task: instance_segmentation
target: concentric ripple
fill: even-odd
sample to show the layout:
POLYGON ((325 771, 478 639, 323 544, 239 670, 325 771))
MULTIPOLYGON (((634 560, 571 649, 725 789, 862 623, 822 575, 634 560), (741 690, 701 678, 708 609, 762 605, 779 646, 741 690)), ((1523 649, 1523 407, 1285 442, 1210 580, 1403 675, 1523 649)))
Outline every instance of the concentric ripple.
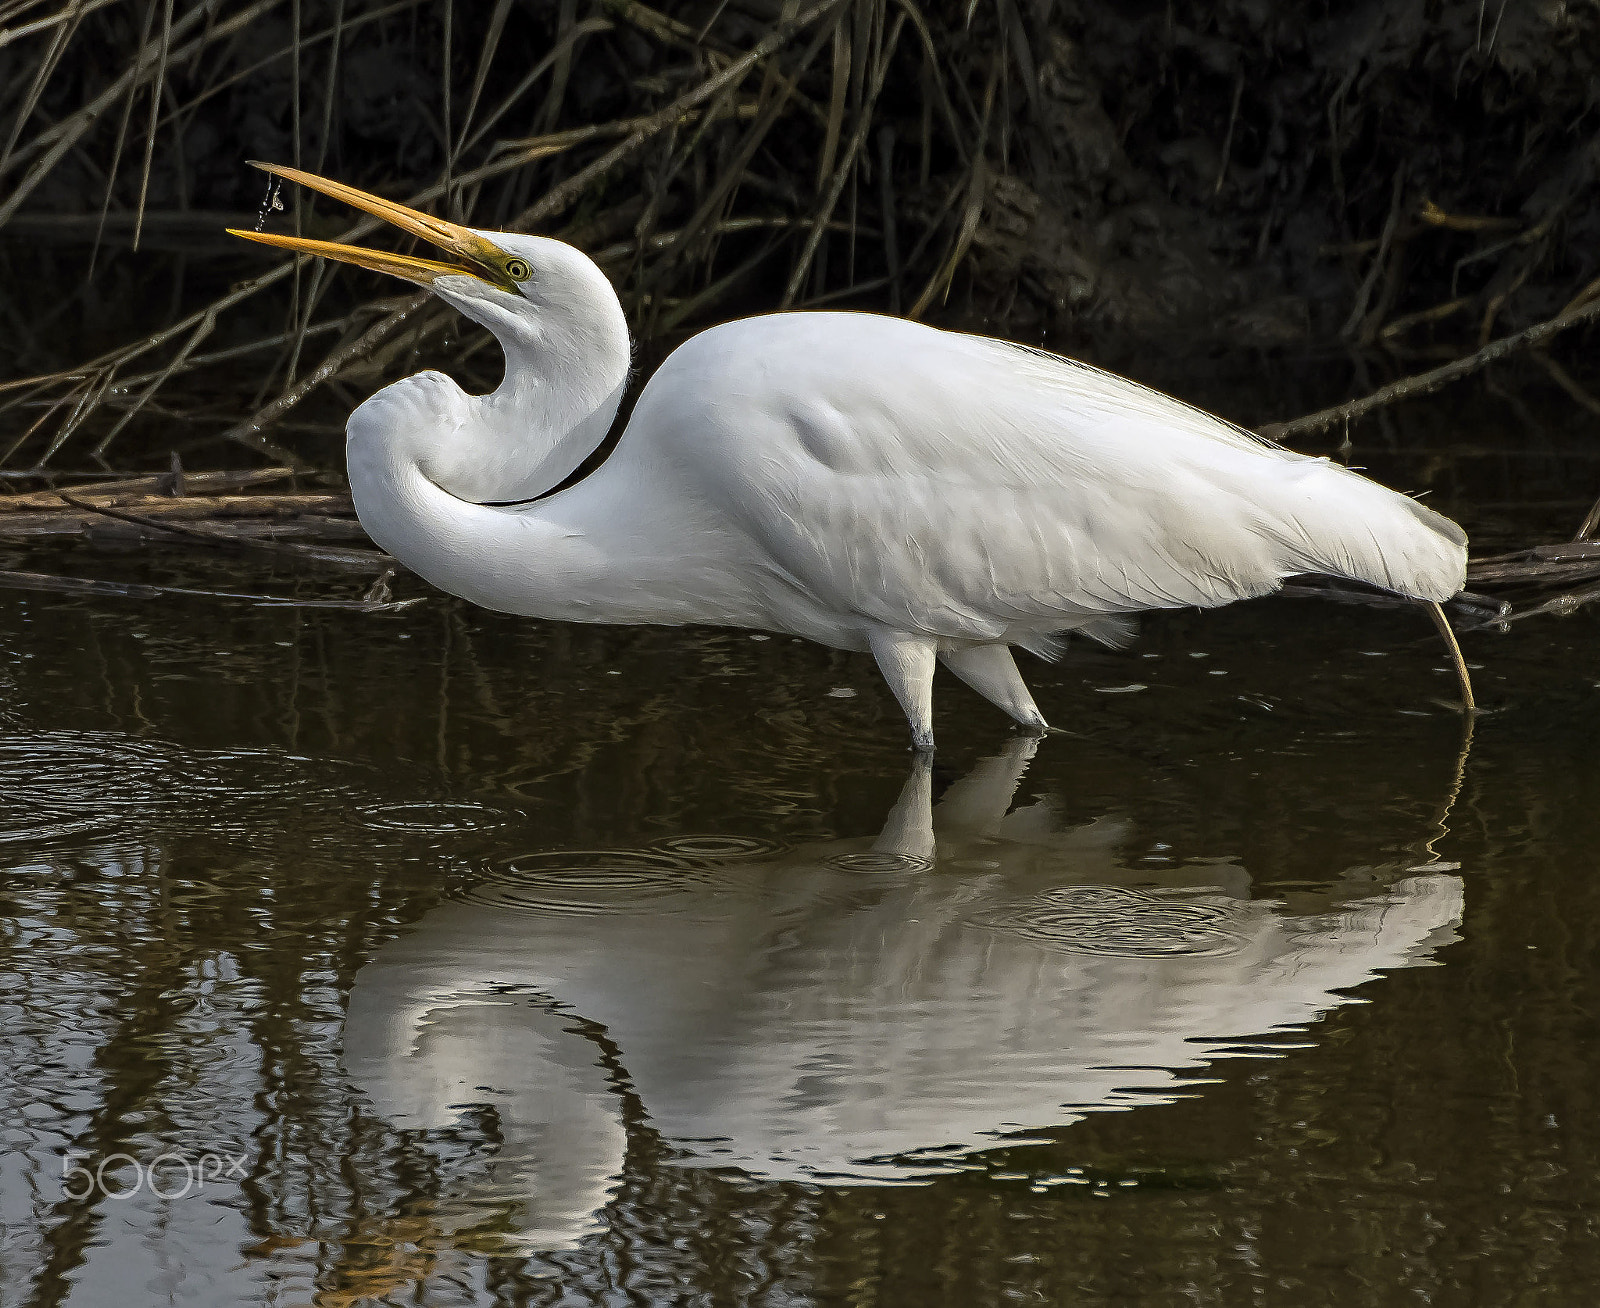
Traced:
POLYGON ((276 815, 314 805, 333 805, 346 796, 345 788, 318 776, 317 770, 276 751, 204 751, 108 732, 35 732, 0 738, 0 844, 38 843, 107 831, 198 830, 213 832, 252 828, 276 815))
POLYGON ((725 835, 691 835, 665 838, 646 848, 632 849, 538 851, 505 860, 492 869, 488 877, 466 893, 469 900, 544 913, 587 915, 627 912, 648 905, 657 912, 670 898, 730 887, 737 879, 736 870, 775 856, 782 848, 775 842, 725 835))
POLYGON ((782 847, 775 841, 728 835, 688 835, 668 838, 655 842, 651 848, 686 860, 715 863, 752 860, 774 856, 782 847))
POLYGON ((1014 933, 1048 947, 1098 955, 1127 957, 1220 956, 1237 952, 1249 939, 1243 903, 1219 898, 1181 900, 1116 886, 1071 886, 1054 889, 980 917, 977 924, 1014 933))
POLYGON ((827 861, 831 866, 851 873, 869 875, 886 875, 913 872, 926 872, 934 866, 933 860, 916 855, 886 851, 862 851, 841 854, 830 857, 827 861))
POLYGON ((192 805, 196 790, 209 791, 192 766, 162 746, 109 733, 53 732, 0 738, 0 843, 40 842, 137 825, 152 826, 152 820, 192 805))
POLYGON ((486 879, 467 892, 468 900, 543 913, 590 915, 624 912, 691 891, 704 890, 716 880, 705 862, 658 850, 560 850, 521 855, 498 865, 486 879))
POLYGON ((425 834, 457 834, 490 830, 506 825, 509 815, 488 805, 462 801, 364 804, 354 810, 353 816, 357 822, 372 829, 425 834))

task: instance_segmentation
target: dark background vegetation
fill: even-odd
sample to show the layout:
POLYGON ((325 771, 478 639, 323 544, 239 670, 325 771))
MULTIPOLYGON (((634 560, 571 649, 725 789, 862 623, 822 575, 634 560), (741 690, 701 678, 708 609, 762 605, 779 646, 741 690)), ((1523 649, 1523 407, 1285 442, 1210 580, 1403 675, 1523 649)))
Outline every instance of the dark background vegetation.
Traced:
MULTIPOLYGON (((1161 380, 1172 359, 1323 361, 1306 400, 1338 400, 1577 306, 1600 291, 1600 2, 1421 0, 1326 3, 1019 0, 700 0, 653 9, 629 0, 0 0, 0 381, 0 466, 164 459, 169 449, 246 447, 321 465, 352 400, 423 362, 447 363, 466 384, 493 384, 498 354, 471 325, 373 274, 284 263, 221 234, 228 223, 339 237, 353 215, 285 188, 274 212, 250 157, 290 163, 485 227, 522 227, 568 238, 598 258, 617 284, 650 360, 686 331, 748 311, 821 304, 899 311, 1057 347, 1161 380)), ((1522 382, 1560 388, 1600 413, 1582 381, 1590 328, 1516 363, 1522 382)))

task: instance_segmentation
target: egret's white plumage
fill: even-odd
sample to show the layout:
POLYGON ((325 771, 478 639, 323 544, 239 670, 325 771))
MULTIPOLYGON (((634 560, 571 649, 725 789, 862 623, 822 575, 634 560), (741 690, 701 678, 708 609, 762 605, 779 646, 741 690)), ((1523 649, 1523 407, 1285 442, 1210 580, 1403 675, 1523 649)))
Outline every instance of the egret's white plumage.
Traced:
POLYGON ((460 267, 287 238, 272 240, 413 278, 492 331, 506 348, 506 379, 492 395, 469 396, 442 374, 427 371, 381 390, 350 416, 348 466, 357 513, 374 540, 436 586, 496 610, 576 621, 722 624, 791 633, 841 649, 872 650, 908 716, 918 748, 932 748, 931 681, 936 657, 1025 726, 1045 725, 1013 664, 1010 645, 1049 654, 1064 630, 1114 639, 1122 616, 1157 607, 1212 606, 1270 593, 1292 574, 1327 573, 1432 602, 1451 598, 1465 582, 1465 534, 1450 520, 1339 465, 1293 453, 1151 389, 1042 351, 873 314, 802 312, 753 317, 706 330, 676 350, 648 381, 616 449, 591 475, 549 495, 606 436, 626 387, 631 356, 625 318, 608 280, 584 254, 553 239, 456 228, 291 170, 274 169, 396 221, 463 257, 460 267))

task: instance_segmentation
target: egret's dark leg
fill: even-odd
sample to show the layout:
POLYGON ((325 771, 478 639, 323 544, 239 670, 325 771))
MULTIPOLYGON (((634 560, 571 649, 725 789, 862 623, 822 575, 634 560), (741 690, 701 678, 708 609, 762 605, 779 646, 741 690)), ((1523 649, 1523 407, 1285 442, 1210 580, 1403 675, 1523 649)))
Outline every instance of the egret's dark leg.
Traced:
POLYGON ((886 682, 907 716, 915 750, 930 753, 934 750, 932 722, 932 681, 937 655, 937 647, 932 639, 879 629, 870 635, 870 646, 886 682))
POLYGON ((994 644, 947 652, 940 655, 946 666, 963 681, 1029 731, 1043 735, 1049 728, 1021 677, 1008 645, 994 644))

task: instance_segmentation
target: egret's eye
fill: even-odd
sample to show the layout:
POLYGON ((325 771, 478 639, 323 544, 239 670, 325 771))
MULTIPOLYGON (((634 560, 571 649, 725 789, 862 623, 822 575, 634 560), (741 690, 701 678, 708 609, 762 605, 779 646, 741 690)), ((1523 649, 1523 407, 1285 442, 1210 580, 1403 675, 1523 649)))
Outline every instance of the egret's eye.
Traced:
POLYGON ((514 282, 520 283, 526 280, 531 276, 532 270, 528 262, 520 258, 511 258, 505 264, 506 275, 514 282))

